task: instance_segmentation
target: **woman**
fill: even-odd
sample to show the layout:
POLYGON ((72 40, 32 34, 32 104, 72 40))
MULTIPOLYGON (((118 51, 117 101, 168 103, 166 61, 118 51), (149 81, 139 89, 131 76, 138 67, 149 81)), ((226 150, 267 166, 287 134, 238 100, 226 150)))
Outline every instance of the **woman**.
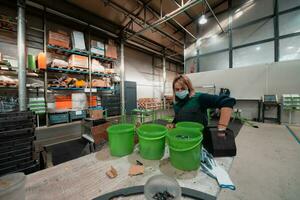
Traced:
POLYGON ((220 109, 220 117, 218 125, 218 130, 222 131, 226 130, 231 117, 232 109, 236 102, 235 99, 224 95, 213 95, 202 93, 196 93, 193 88, 191 82, 188 77, 181 75, 174 79, 173 84, 173 91, 174 105, 175 117, 173 121, 173 125, 168 125, 168 127, 173 127, 175 123, 183 121, 187 121, 198 122, 202 124, 206 127, 208 123, 207 114, 207 108, 216 108, 220 109))

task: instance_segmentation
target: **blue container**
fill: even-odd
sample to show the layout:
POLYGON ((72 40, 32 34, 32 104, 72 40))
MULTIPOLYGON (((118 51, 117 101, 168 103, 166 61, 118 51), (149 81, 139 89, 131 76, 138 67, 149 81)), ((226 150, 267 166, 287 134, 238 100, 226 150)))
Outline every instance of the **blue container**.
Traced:
POLYGON ((69 114, 70 118, 70 122, 72 122, 72 121, 86 118, 87 112, 84 110, 80 111, 70 111, 69 114))
POLYGON ((52 126, 52 124, 64 123, 68 123, 69 121, 69 113, 67 112, 64 112, 60 113, 49 113, 49 122, 52 126))

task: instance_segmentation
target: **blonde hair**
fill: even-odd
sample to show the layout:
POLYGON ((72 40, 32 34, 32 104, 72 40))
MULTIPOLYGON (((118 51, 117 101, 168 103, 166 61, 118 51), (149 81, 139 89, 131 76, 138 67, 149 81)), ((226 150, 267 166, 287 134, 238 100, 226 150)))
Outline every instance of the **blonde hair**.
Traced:
POLYGON ((173 90, 173 98, 175 101, 175 85, 176 83, 180 84, 183 88, 187 88, 189 92, 189 95, 190 97, 194 95, 195 93, 195 91, 190 80, 187 76, 183 75, 180 75, 176 77, 173 81, 173 86, 172 84, 173 90))

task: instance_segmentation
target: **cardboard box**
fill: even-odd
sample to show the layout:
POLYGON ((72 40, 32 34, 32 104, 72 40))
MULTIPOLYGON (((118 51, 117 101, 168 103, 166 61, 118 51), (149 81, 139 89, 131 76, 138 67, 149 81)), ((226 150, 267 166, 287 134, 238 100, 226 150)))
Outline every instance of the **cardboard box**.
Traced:
POLYGON ((95 119, 102 119, 105 117, 103 116, 104 110, 89 110, 89 112, 90 118, 95 119))
POLYGON ((108 87, 105 85, 107 85, 105 81, 101 79, 93 79, 92 82, 92 87, 108 87))
POLYGON ((102 72, 103 73, 104 72, 104 68, 98 60, 94 59, 92 59, 92 72, 102 72))
POLYGON ((59 32, 49 31, 49 34, 48 43, 51 45, 62 47, 68 49, 70 49, 70 37, 67 35, 68 34, 61 31, 59 32))
POLYGON ((108 141, 108 134, 106 130, 110 125, 110 122, 106 122, 106 123, 96 126, 92 127, 91 130, 93 138, 95 142, 95 144, 100 144, 100 142, 104 140, 107 141, 108 141))
POLYGON ((73 67, 82 68, 88 69, 88 57, 79 55, 72 54, 69 58, 68 60, 69 66, 69 67, 73 67))
POLYGON ((116 59, 117 59, 117 49, 116 45, 115 45, 113 40, 109 40, 109 41, 108 45, 105 46, 106 48, 105 56, 109 58, 116 59))

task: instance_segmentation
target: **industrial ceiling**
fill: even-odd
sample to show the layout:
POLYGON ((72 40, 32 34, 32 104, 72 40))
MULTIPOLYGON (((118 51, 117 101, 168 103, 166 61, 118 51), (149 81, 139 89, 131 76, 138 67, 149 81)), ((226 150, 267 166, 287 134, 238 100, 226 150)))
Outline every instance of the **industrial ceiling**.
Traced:
POLYGON ((27 5, 40 9, 44 9, 54 15, 67 16, 86 25, 88 25, 116 38, 125 40, 127 45, 135 46, 135 47, 161 55, 165 54, 167 58, 177 62, 183 63, 184 57, 184 49, 185 45, 190 44, 196 40, 199 36, 199 29, 204 28, 199 26, 198 21, 201 15, 205 14, 207 18, 212 18, 209 20, 217 20, 213 13, 221 13, 228 10, 228 0, 87 0, 27 0, 27 5))

